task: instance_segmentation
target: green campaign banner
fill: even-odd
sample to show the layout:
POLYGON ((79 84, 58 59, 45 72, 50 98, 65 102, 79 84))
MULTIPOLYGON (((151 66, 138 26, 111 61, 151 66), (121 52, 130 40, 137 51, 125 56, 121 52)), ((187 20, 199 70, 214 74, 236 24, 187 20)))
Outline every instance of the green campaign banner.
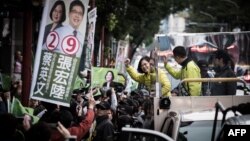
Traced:
POLYGON ((38 75, 36 83, 33 94, 33 98, 40 100, 67 106, 71 98, 70 92, 71 93, 73 89, 73 88, 71 84, 73 84, 76 77, 80 60, 79 58, 70 57, 59 53, 52 53, 48 51, 42 51, 42 56, 43 56, 40 61, 40 68, 38 72, 38 75))
POLYGON ((105 82, 109 82, 107 81, 114 82, 118 82, 119 80, 118 74, 118 70, 116 69, 111 68, 97 67, 92 67, 92 75, 91 84, 93 88, 96 87, 101 88, 106 87, 105 84, 105 82))

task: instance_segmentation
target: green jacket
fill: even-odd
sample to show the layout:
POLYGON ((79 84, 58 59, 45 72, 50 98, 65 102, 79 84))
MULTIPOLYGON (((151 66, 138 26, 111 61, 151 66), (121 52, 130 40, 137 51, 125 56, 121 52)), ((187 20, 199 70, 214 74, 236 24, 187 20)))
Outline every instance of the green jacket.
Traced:
MULTIPOLYGON (((194 61, 188 61, 186 64, 182 65, 182 69, 181 70, 177 70, 175 69, 167 63, 165 66, 166 70, 176 79, 178 79, 182 80, 186 78, 201 78, 200 70, 199 68, 194 61)), ((189 83, 185 83, 184 86, 191 96, 200 96, 201 94, 201 82, 187 82, 189 83)))
MULTIPOLYGON (((133 79, 139 83, 143 84, 150 90, 154 89, 155 84, 156 80, 156 74, 155 72, 148 74, 142 74, 137 72, 132 66, 127 66, 126 69, 128 73, 131 77, 133 79)), ((162 96, 164 97, 169 96, 171 95, 170 90, 171 92, 171 85, 169 80, 167 76, 164 72, 164 71, 159 69, 159 82, 161 85, 162 96)))

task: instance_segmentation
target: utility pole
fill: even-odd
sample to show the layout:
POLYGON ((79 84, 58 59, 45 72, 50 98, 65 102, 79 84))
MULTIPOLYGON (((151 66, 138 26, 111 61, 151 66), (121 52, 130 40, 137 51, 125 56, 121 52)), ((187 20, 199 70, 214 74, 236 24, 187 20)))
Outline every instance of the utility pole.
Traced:
MULTIPOLYGON (((29 8, 25 10, 24 11, 24 30, 23 37, 24 35, 23 42, 23 58, 22 75, 23 84, 22 89, 22 103, 24 106, 28 106, 29 102, 29 98, 31 83, 32 77, 31 79, 32 74, 31 69, 32 65, 32 53, 31 55, 32 49, 32 29, 33 25, 32 18, 32 10, 33 9, 29 8)), ((27 3, 26 1, 25 3, 27 3)))

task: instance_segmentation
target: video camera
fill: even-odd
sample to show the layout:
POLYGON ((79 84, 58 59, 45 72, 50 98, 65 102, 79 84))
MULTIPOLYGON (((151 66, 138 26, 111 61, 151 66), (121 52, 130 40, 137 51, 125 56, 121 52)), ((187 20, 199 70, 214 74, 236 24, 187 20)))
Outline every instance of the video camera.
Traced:
POLYGON ((84 94, 88 93, 89 88, 82 88, 80 89, 75 89, 71 92, 74 94, 84 94))
POLYGON ((82 105, 83 107, 88 106, 88 96, 86 95, 88 91, 88 89, 87 88, 83 88, 81 89, 74 89, 72 92, 72 98, 75 100, 72 100, 79 104, 79 101, 76 99, 78 99, 77 96, 80 95, 81 97, 82 99, 83 97, 83 101, 82 105))
POLYGON ((116 84, 114 88, 117 93, 121 93, 125 88, 123 84, 119 83, 116 83, 116 84))

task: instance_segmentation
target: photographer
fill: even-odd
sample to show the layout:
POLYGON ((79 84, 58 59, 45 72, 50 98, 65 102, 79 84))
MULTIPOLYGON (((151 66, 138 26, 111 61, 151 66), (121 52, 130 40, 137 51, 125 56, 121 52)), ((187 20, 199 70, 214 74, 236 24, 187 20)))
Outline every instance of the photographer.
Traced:
MULTIPOLYGON (((94 119, 95 114, 94 113, 95 101, 93 98, 89 98, 88 101, 88 109, 84 119, 78 124, 74 126, 70 126, 66 125, 63 124, 62 120, 63 122, 64 119, 60 116, 59 116, 62 121, 60 121, 69 132, 71 135, 76 136, 77 136, 77 140, 80 141, 88 132, 91 126, 94 119)), ((52 135, 51 140, 54 141, 63 140, 63 136, 61 135, 59 131, 55 130, 52 135)), ((62 112, 60 112, 60 114, 65 114, 62 112)))
POLYGON ((77 89, 73 91, 73 94, 70 105, 70 110, 73 116, 75 121, 73 121, 77 124, 83 120, 81 119, 84 119, 87 112, 87 107, 89 103, 88 102, 89 98, 92 98, 95 93, 97 93, 98 89, 96 88, 92 88, 94 89, 87 91, 89 92, 85 92, 85 90, 83 89, 77 89))
POLYGON ((70 110, 74 118, 72 119, 74 119, 74 123, 78 124, 84 117, 87 111, 88 102, 86 101, 89 99, 86 99, 84 94, 80 91, 74 91, 74 93, 71 102, 70 106, 70 110))

